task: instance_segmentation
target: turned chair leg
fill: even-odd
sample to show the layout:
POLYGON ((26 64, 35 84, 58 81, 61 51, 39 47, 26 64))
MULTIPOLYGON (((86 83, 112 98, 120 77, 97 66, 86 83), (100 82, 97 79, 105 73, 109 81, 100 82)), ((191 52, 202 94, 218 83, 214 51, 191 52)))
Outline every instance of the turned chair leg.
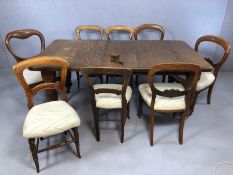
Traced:
POLYGON ((35 144, 35 138, 30 138, 32 139, 28 139, 28 141, 32 155, 32 157, 34 161, 36 168, 38 174, 39 172, 39 165, 37 151, 37 146, 35 144))
POLYGON ((74 135, 76 149, 77 153, 77 157, 80 158, 81 158, 80 151, 79 137, 79 135, 78 128, 76 127, 74 128, 72 128, 74 135))
POLYGON ((72 76, 71 71, 67 71, 66 84, 67 91, 69 94, 70 90, 70 89, 72 85, 71 76, 71 74, 72 76))
POLYGON ((138 103, 138 109, 137 113, 139 120, 141 118, 143 105, 143 100, 139 92, 138 103))
POLYGON ((154 112, 152 109, 150 112, 150 145, 153 146, 153 140, 154 126, 154 112))
POLYGON ((80 86, 80 76, 79 72, 76 72, 77 82, 78 90, 79 92, 80 86))
POLYGON ((210 104, 211 102, 212 91, 213 89, 214 84, 213 84, 209 87, 208 91, 207 104, 210 104))
POLYGON ((185 119, 186 115, 185 117, 185 112, 183 112, 180 119, 179 130, 179 144, 181 144, 182 146, 183 142, 183 132, 185 119))

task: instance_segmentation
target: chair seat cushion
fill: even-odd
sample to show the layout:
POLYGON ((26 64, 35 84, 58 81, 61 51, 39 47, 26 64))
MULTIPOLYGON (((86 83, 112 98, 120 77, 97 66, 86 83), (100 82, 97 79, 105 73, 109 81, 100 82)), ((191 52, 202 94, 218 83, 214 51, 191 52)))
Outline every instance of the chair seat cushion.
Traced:
POLYGON ((74 109, 67 103, 64 101, 52 101, 50 102, 49 102, 37 105, 31 108, 26 117, 23 128, 23 136, 26 138, 32 138, 45 137, 61 133, 72 128, 77 127, 80 125, 80 120, 78 115, 74 109))
MULTIPOLYGON (((110 93, 100 93, 95 95, 96 101, 96 106, 97 108, 112 109, 122 108, 122 102, 121 95, 118 95, 110 93)), ((118 84, 96 84, 92 87, 94 87, 94 89, 104 88, 109 89, 113 89, 120 90, 122 89, 122 85, 118 84)), ((127 103, 129 102, 132 94, 132 90, 130 86, 128 86, 126 92, 126 97, 127 103)))
MULTIPOLYGON (((185 96, 175 97, 172 98, 156 95, 155 101, 154 110, 162 111, 177 110, 184 110, 185 108, 185 96)), ((151 106, 152 94, 149 84, 141 84, 139 87, 139 91, 143 99, 148 106, 151 106)), ((184 88, 182 84, 176 83, 154 83, 154 85, 158 90, 162 91, 172 89, 177 89, 181 91, 184 91, 184 88)))
POLYGON ((27 69, 26 68, 23 72, 23 75, 25 80, 28 85, 35 84, 33 83, 38 83, 43 81, 41 74, 41 72, 39 71, 31 71, 27 69))
POLYGON ((200 79, 197 83, 197 91, 200 91, 208 87, 214 82, 215 78, 214 74, 211 72, 202 72, 201 75, 200 79))

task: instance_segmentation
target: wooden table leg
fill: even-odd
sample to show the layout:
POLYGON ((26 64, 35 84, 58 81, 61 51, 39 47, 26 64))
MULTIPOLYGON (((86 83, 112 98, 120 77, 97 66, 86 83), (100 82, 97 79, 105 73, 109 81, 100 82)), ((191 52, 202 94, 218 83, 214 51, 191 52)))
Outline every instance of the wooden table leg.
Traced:
MULTIPOLYGON (((54 82, 55 80, 56 75, 56 71, 43 70, 42 72, 41 70, 43 80, 46 82, 54 82)), ((49 89, 46 89, 45 91, 47 100, 48 102, 50 101, 54 101, 58 100, 58 96, 57 91, 49 89)))

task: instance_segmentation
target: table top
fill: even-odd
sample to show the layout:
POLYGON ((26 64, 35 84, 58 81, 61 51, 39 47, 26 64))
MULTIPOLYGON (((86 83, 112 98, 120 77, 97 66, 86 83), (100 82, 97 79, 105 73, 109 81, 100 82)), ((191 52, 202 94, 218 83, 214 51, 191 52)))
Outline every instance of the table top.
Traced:
POLYGON ((83 67, 95 67, 120 68, 126 68, 130 69, 135 72, 146 72, 154 66, 165 63, 180 62, 196 64, 200 66, 202 71, 211 71, 212 66, 207 62, 184 41, 168 40, 135 40, 127 41, 123 40, 119 41, 111 41, 105 40, 101 41, 89 40, 55 40, 40 55, 53 56, 57 56, 61 57, 65 59, 69 62, 69 68, 72 70, 79 71, 83 67), (124 63, 123 65, 111 61, 111 53, 116 53, 120 55, 120 60, 124 63))

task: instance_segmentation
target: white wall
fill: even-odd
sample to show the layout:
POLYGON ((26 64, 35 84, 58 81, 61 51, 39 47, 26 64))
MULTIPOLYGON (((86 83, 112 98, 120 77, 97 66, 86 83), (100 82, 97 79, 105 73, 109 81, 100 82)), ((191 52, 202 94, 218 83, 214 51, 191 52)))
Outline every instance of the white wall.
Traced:
MULTIPOLYGON (((229 41, 230 45, 232 46, 231 49, 233 49, 233 0, 229 0, 224 21, 222 29, 221 34, 222 37, 229 41)), ((222 70, 227 71, 233 71, 233 51, 231 51, 231 53, 228 59, 224 65, 223 64, 222 70)), ((216 56, 217 55, 220 55, 219 50, 218 48, 216 56)))
MULTIPOLYGON (((4 38, 7 33, 14 30, 26 28, 33 28, 42 32, 46 38, 46 43, 47 45, 56 39, 74 39, 74 29, 77 25, 92 24, 97 24, 105 27, 107 26, 120 24, 129 25, 134 27, 143 23, 156 23, 161 24, 166 30, 165 39, 172 39, 183 40, 187 42, 192 46, 194 45, 196 39, 200 36, 206 34, 213 34, 218 35, 220 34, 227 6, 228 0, 173 0, 175 1, 167 0, 143 0, 145 1, 137 0, 111 1, 107 0, 44 0, 0 0, 0 35, 4 38)), ((36 52, 34 49, 34 40, 30 40, 29 51, 26 51, 27 47, 25 48, 17 43, 13 45, 22 53, 29 54, 36 52)), ((12 57, 8 53, 8 59, 12 65, 14 62, 12 57)), ((3 50, 1 48, 0 52, 2 57, 3 50)), ((2 65, 6 63, 0 59, 2 65)), ((4 43, 0 42, 1 46, 4 43)))

